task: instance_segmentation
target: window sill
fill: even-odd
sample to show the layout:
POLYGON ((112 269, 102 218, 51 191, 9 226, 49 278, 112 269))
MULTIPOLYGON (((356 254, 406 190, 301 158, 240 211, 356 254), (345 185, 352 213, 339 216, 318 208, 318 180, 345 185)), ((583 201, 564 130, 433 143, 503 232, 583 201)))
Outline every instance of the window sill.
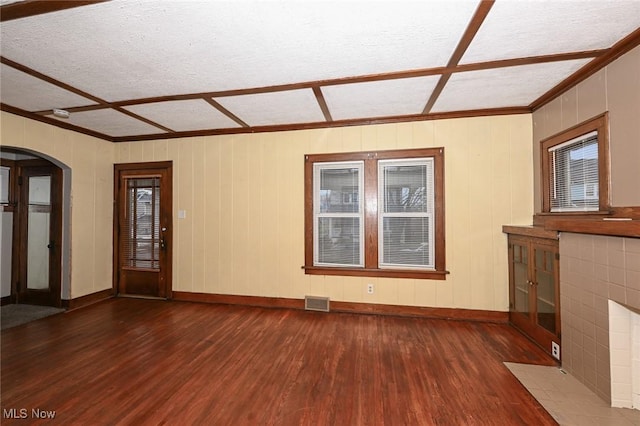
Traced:
POLYGON ((378 269, 352 268, 322 267, 308 266, 303 266, 306 275, 326 275, 349 276, 381 277, 386 278, 407 278, 420 279, 445 280, 450 271, 437 271, 433 270, 425 271, 418 270, 378 269))

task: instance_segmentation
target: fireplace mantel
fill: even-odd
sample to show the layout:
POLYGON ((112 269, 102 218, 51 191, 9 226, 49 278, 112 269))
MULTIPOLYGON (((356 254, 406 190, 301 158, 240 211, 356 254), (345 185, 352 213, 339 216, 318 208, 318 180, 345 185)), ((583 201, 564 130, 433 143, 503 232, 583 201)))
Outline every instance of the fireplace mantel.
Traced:
POLYGON ((562 218, 553 218, 545 221, 544 227, 546 230, 601 235, 627 237, 640 237, 640 220, 636 219, 612 218, 584 219, 562 218))

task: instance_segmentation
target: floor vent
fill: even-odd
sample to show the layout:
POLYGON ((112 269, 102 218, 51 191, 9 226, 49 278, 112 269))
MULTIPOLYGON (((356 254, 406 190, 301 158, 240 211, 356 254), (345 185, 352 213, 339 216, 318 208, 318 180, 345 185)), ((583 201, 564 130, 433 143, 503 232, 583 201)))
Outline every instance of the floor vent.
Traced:
POLYGON ((328 297, 305 296, 305 310, 329 312, 330 302, 328 297))

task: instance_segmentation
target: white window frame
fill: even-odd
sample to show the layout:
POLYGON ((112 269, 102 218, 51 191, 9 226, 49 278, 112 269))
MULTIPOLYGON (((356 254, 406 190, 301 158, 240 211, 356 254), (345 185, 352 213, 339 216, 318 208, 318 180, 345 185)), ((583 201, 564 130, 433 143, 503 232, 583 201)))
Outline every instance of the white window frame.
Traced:
MULTIPOLYGON (((564 203, 572 201, 571 176, 570 161, 565 161, 565 167, 559 172, 564 174, 564 179, 566 182, 567 187, 564 194, 559 194, 558 182, 559 180, 556 161, 558 151, 573 147, 577 148, 586 142, 592 140, 595 136, 596 155, 598 152, 598 131, 591 131, 589 133, 579 136, 568 141, 548 148, 548 154, 552 163, 550 166, 550 211, 554 213, 569 212, 580 212, 599 211, 598 197, 599 181, 595 182, 596 187, 594 200, 596 205, 588 206, 574 206, 567 205, 564 203), (564 201, 563 205, 553 206, 555 200, 564 201)), ((598 159, 596 156, 596 177, 598 177, 598 159)))
POLYGON ((343 162, 335 162, 315 163, 313 167, 313 186, 314 208, 313 217, 314 225, 313 230, 314 260, 314 266, 343 267, 364 267, 364 202, 364 161, 345 161, 343 162), (319 262, 319 223, 322 218, 359 218, 359 263, 355 264, 350 264, 319 262), (331 170, 343 169, 347 168, 358 168, 358 202, 359 212, 321 213, 321 199, 320 186, 321 182, 320 175, 323 170, 331 170))
POLYGON ((432 156, 425 158, 396 159, 378 160, 378 199, 379 203, 378 214, 378 261, 380 269, 405 269, 428 270, 435 270, 435 246, 434 237, 435 233, 434 184, 434 160, 432 156), (384 262, 384 219, 388 217, 409 218, 411 217, 428 218, 429 228, 429 236, 428 247, 430 264, 426 265, 414 265, 391 263, 384 262), (426 212, 384 212, 386 191, 385 182, 384 167, 390 165, 415 166, 430 165, 429 169, 431 173, 426 179, 424 183, 426 203, 428 207, 426 212))

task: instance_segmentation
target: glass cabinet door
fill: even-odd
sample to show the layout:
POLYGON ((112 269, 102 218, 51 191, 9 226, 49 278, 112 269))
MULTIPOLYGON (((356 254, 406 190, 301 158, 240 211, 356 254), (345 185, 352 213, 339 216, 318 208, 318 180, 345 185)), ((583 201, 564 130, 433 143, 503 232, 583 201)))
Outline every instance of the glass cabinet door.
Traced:
POLYGON ((528 258, 528 246, 515 243, 513 245, 513 269, 514 291, 513 309, 516 311, 528 316, 530 315, 530 282, 528 278, 529 263, 528 258))
POLYGON ((536 302, 537 324, 553 333, 556 333, 557 315, 556 304, 557 306, 555 279, 555 258, 556 254, 553 249, 539 246, 534 248, 535 257, 534 272, 534 281, 536 284, 536 302))

